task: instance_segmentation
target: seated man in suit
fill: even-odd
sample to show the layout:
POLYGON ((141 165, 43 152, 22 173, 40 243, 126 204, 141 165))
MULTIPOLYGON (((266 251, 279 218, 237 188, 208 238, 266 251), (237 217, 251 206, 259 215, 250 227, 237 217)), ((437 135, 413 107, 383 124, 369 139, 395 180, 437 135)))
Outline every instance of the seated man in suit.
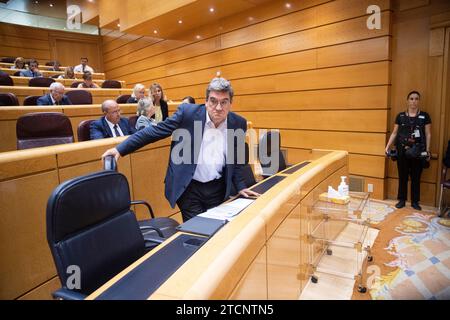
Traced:
POLYGON ((122 136, 129 135, 135 132, 135 129, 130 127, 129 123, 127 118, 120 117, 120 108, 116 101, 112 100, 107 100, 103 102, 101 107, 105 117, 102 117, 98 120, 92 122, 90 126, 90 136, 91 140, 122 136))
POLYGON ((38 64, 37 60, 31 60, 29 64, 29 68, 28 70, 24 70, 20 72, 20 76, 25 77, 33 77, 31 78, 38 77, 42 77, 42 73, 40 72, 38 68, 38 64))
POLYGON ((50 85, 50 93, 43 96, 37 99, 37 105, 43 106, 44 105, 72 105, 72 104, 69 98, 64 94, 65 90, 65 89, 64 85, 58 82, 55 82, 50 85))
POLYGON ((222 78, 214 78, 210 83, 206 91, 206 105, 181 104, 175 114, 154 126, 149 126, 137 132, 116 147, 106 151, 102 156, 113 155, 117 160, 120 156, 124 156, 148 144, 168 137, 173 134, 169 162, 165 180, 165 195, 172 207, 178 204, 185 221, 207 210, 220 204, 230 196, 232 183, 243 197, 256 196, 260 195, 247 188, 242 173, 242 169, 245 164, 245 133, 247 129, 247 121, 242 117, 230 111, 232 106, 233 90, 229 81, 222 78))

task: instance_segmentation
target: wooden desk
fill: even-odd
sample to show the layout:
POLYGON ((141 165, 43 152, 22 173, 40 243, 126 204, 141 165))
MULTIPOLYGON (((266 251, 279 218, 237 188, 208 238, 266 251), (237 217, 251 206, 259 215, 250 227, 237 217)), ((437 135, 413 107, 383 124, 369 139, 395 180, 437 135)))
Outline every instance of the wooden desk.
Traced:
MULTIPOLYGON (((13 93, 17 96, 20 105, 23 105, 23 102, 26 96, 41 96, 49 93, 49 88, 39 87, 17 86, 0 86, 0 93, 6 93, 8 92, 13 93)), ((107 99, 111 99, 115 100, 119 95, 132 93, 132 89, 120 88, 122 89, 95 88, 97 89, 81 89, 84 90, 90 91, 93 97, 93 103, 96 104, 101 103, 107 99)), ((66 91, 75 90, 81 90, 76 88, 66 88, 66 91)))
MULTIPOLYGON (((307 240, 307 227, 305 221, 309 213, 307 208, 321 193, 327 190, 328 185, 338 185, 341 175, 348 175, 348 154, 343 151, 333 151, 313 150, 310 154, 310 163, 294 173, 288 174, 281 172, 276 176, 284 176, 283 180, 266 192, 251 205, 242 211, 237 217, 222 228, 211 238, 155 291, 148 297, 141 297, 146 299, 297 299, 307 282, 309 273, 308 266, 311 259, 307 254, 312 245, 307 240)), ((113 286, 126 275, 131 272, 155 253, 151 251, 90 295, 87 299, 94 299, 113 286)), ((331 233, 337 235, 345 225, 336 227, 331 233)), ((174 236, 162 245, 173 240, 174 236)))
MULTIPOLYGON (((79 123, 84 120, 91 119, 99 119, 103 114, 101 110, 101 104, 94 104, 92 105, 53 106, 2 107, 0 109, 0 152, 11 151, 16 150, 16 123, 18 118, 26 113, 37 112, 62 112, 68 116, 72 124, 75 141, 78 141, 77 130, 79 123)), ((128 117, 136 115, 137 105, 135 104, 120 104, 121 112, 121 116, 128 117)))
MULTIPOLYGON (((46 205, 51 192, 62 182, 81 175, 102 170, 101 156, 103 152, 125 139, 125 137, 120 137, 25 150, 0 153, 0 204, 2 219, 0 225, 0 234, 2 238, 0 249, 2 256, 0 260, 0 299, 51 299, 51 292, 58 288, 60 284, 46 238, 46 205)), ((181 216, 176 209, 171 208, 164 196, 164 179, 169 155, 170 137, 145 147, 134 153, 119 160, 117 169, 126 176, 130 186, 131 198, 146 200, 151 204, 156 216, 170 216, 181 222, 181 216)), ((141 206, 137 206, 135 211, 139 220, 148 218, 148 212, 141 206)))
MULTIPOLYGON (((12 79, 14 83, 14 86, 28 86, 30 78, 32 77, 25 77, 11 76, 12 79)), ((58 82, 62 83, 65 87, 70 88, 71 84, 74 82, 79 82, 82 80, 80 79, 53 79, 57 82, 58 82)), ((101 87, 103 83, 106 80, 93 80, 93 82, 97 84, 100 88, 101 87)), ((122 84, 121 85, 122 88, 126 88, 126 86, 125 81, 118 81, 122 84)))
MULTIPOLYGON (((46 77, 51 77, 55 75, 63 75, 65 71, 55 71, 43 70, 39 70, 45 78, 46 77)), ((5 68, 0 68, 1 71, 3 71, 11 76, 14 75, 15 71, 16 72, 20 70, 5 68)), ((92 75, 93 79, 96 79, 105 80, 105 74, 103 73, 93 73, 92 75)), ((79 79, 82 79, 83 73, 75 73, 75 77, 79 79)))

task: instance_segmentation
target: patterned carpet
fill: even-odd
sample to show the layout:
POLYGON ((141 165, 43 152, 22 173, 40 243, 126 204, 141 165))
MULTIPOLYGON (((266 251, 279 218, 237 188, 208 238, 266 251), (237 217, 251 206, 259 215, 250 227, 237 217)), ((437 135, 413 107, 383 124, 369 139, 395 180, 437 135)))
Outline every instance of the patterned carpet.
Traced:
POLYGON ((375 227, 380 230, 379 234, 372 248, 373 261, 366 264, 366 273, 363 280, 367 285, 368 291, 363 294, 358 292, 355 284, 352 299, 363 300, 369 299, 380 300, 422 300, 427 299, 446 300, 450 299, 450 219, 438 218, 433 210, 424 210, 419 212, 407 207, 397 210, 389 204, 379 203, 378 207, 370 206, 374 211, 370 215, 375 227))

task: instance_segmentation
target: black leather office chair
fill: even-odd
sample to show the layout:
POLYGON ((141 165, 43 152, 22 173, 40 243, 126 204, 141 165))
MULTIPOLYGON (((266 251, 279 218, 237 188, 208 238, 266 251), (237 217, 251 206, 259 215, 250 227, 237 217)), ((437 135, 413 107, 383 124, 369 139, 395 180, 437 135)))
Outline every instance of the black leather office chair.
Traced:
POLYGON ((61 283, 63 287, 52 294, 55 298, 72 300, 84 298, 146 253, 149 248, 153 248, 158 244, 143 237, 134 213, 130 209, 130 191, 126 177, 120 173, 111 170, 107 170, 78 177, 64 182, 55 189, 49 198, 47 205, 47 238, 61 283))
MULTIPOLYGON (((177 231, 176 228, 179 224, 176 220, 166 217, 155 217, 153 210, 150 204, 145 201, 141 200, 133 200, 130 205, 143 205, 149 210, 150 219, 138 221, 141 231, 145 238, 153 242, 161 243, 167 238, 173 235, 177 231)), ((105 157, 104 164, 104 170, 110 170, 117 171, 118 167, 114 157, 110 156, 105 157)))
POLYGON ((272 130, 265 133, 262 137, 259 142, 258 149, 258 155, 259 159, 262 169, 262 176, 267 177, 275 174, 287 168, 285 158, 280 148, 281 146, 281 137, 279 131, 275 130, 272 130), (272 157, 278 158, 278 163, 272 163, 272 157), (274 140, 275 150, 272 150, 272 140, 274 140), (273 152, 275 154, 272 156, 273 152))

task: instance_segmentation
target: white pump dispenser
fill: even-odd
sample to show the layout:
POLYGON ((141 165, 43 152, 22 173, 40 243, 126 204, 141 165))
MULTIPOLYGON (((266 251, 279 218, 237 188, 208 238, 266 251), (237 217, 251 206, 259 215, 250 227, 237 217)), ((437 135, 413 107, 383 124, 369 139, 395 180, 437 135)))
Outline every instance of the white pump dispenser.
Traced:
POLYGON ((341 197, 349 196, 349 188, 345 181, 345 180, 347 177, 345 176, 341 176, 341 182, 339 186, 338 187, 338 193, 339 193, 341 197))

